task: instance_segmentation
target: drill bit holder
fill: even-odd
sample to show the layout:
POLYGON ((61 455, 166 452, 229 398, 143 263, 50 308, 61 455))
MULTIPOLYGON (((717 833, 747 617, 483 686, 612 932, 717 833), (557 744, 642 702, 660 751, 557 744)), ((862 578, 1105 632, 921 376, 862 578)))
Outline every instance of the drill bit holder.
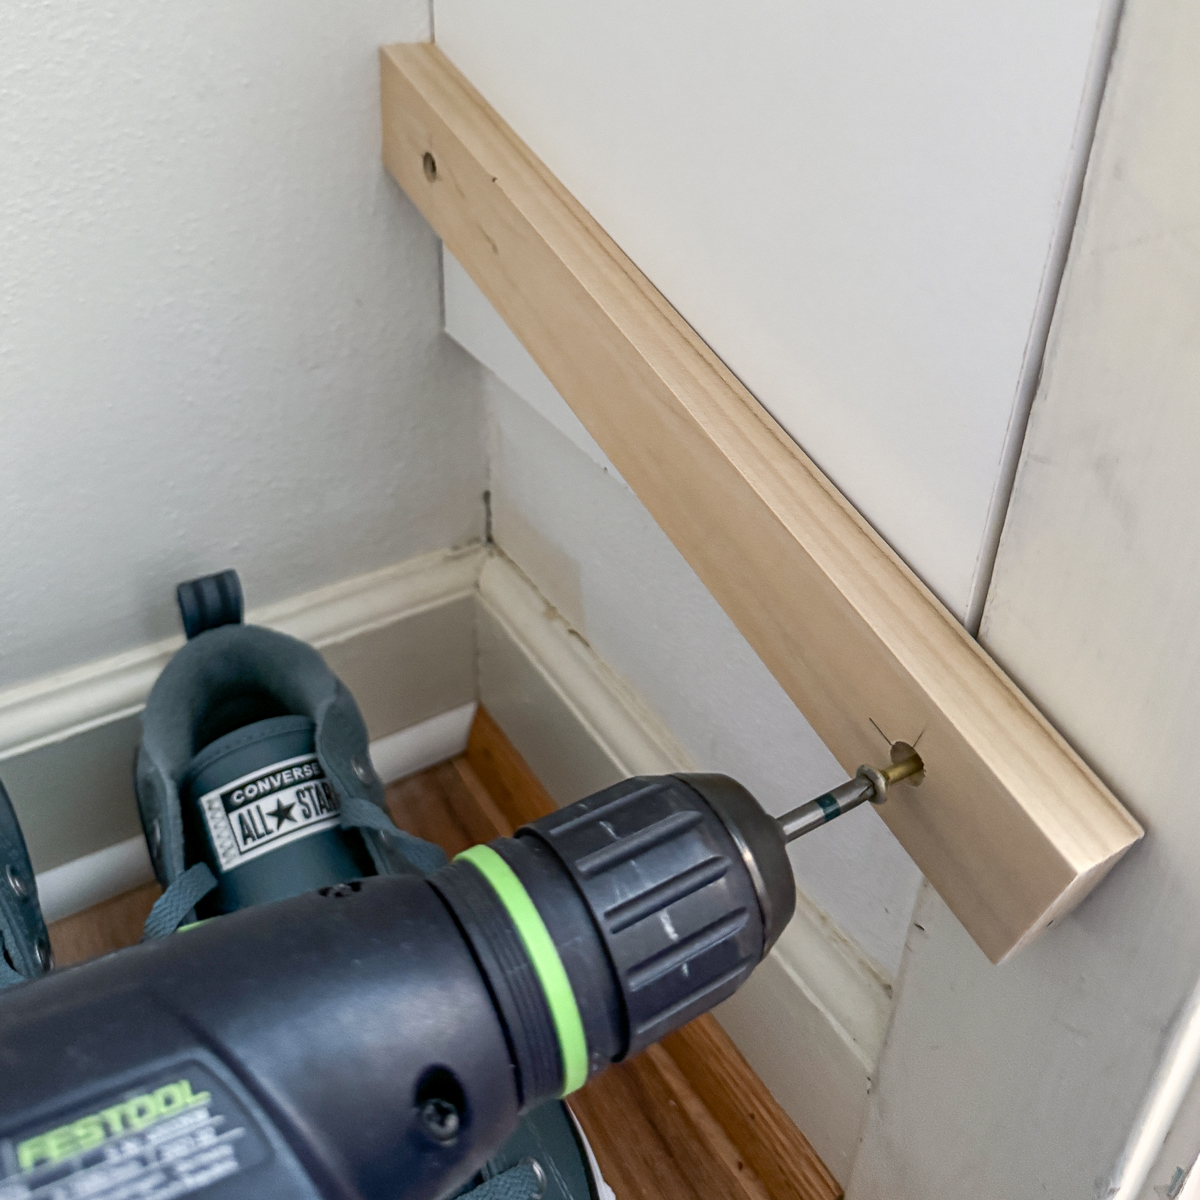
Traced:
POLYGON ((902 741, 892 746, 892 763, 883 769, 866 764, 860 766, 854 777, 838 787, 790 811, 777 819, 785 842, 791 842, 868 801, 878 805, 885 802, 891 785, 904 781, 916 786, 924 779, 924 766, 915 749, 902 741))

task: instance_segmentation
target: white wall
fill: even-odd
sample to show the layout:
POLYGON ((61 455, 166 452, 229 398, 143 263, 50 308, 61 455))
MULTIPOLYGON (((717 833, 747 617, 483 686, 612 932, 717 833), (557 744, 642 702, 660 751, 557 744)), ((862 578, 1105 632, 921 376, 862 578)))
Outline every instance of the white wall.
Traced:
POLYGON ((599 5, 542 0, 435 0, 437 43, 956 615, 969 619, 980 607, 1041 348, 1071 219, 1073 186, 1088 145, 1092 107, 1103 73, 1114 0, 926 0, 904 5, 814 0, 747 5, 730 0, 615 0, 599 5))
MULTIPOLYGON (((1141 1150, 1152 1164, 1156 1146, 1142 1142, 1155 1073, 1200 975, 1200 823, 1195 768, 1200 711, 1200 528, 1197 488, 1200 439, 1200 10, 1193 0, 1130 0, 1125 12, 1084 199, 982 632, 985 642, 1146 826, 1146 838, 1081 907, 1003 968, 990 967, 932 892, 918 906, 850 1197, 854 1200, 913 1200, 1135 1197, 1142 1187, 1132 1170, 1141 1150)), ((1148 1181, 1152 1194, 1164 1196, 1176 1163, 1148 1181)))
POLYGON ((170 3, 7 0, 0 13, 0 687, 175 634, 173 583, 213 569, 238 566, 252 604, 265 603, 482 534, 483 438, 475 368, 441 334, 437 241, 381 167, 377 79, 378 44, 430 36, 426 0, 302 0, 284 7, 255 0, 170 3))

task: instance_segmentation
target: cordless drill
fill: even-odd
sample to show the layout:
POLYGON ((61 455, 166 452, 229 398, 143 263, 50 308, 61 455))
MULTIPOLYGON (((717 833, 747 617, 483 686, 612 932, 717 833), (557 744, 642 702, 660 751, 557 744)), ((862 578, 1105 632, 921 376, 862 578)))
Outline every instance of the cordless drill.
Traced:
POLYGON ((920 767, 917 763, 866 773, 776 822, 740 784, 719 775, 632 778, 463 855, 430 876, 374 876, 251 908, 11 989, 0 996, 0 1200, 168 1200, 201 1194, 207 1199, 429 1200, 453 1194, 510 1135, 522 1113, 552 1097, 567 1095, 609 1064, 627 1058, 730 996, 764 957, 793 913, 796 893, 784 843, 867 799, 882 801, 888 784, 920 767))

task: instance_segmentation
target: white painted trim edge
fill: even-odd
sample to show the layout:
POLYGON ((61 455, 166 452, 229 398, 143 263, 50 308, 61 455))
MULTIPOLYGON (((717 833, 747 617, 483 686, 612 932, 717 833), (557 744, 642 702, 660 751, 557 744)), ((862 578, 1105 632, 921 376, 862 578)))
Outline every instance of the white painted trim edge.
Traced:
POLYGON ((485 563, 479 579, 479 599, 507 635, 530 660, 598 746, 624 775, 657 774, 697 769, 694 763, 646 705, 594 652, 510 560, 496 552, 485 563))
POLYGON ((771 954, 838 1035, 868 1076, 872 1074, 882 1048, 892 1007, 892 987, 879 975, 853 941, 839 931, 826 914, 798 890, 796 914, 781 935, 771 954))
POLYGON ((1106 1194, 1114 1200, 1134 1200, 1145 1186, 1183 1102, 1200 1069, 1200 980, 1198 980, 1177 1019, 1167 1048, 1156 1071, 1106 1194))
MULTIPOLYGON (((138 836, 47 870, 35 876, 38 895, 46 923, 57 921, 153 880, 154 875, 143 837, 138 836)), ((370 743, 371 762, 385 783, 390 783, 464 752, 477 705, 474 701, 370 743)))
MULTIPOLYGON (((630 775, 696 770, 695 764, 646 706, 569 625, 513 563, 498 553, 487 560, 479 578, 479 600, 621 772, 630 775)), ((808 1008, 814 1010, 839 1048, 839 1059, 847 1068, 844 1083, 859 1108, 865 1106, 867 1088, 884 1039, 891 1008, 891 989, 852 941, 842 935, 823 912, 802 893, 797 894, 797 913, 770 954, 808 1008)), ((858 1129, 839 1132, 853 1144, 858 1129)))
MULTIPOLYGON (((472 593, 486 554, 481 546, 460 550, 438 551, 247 612, 247 620, 279 630, 323 648, 472 593)), ((31 751, 139 711, 163 667, 184 640, 174 637, 0 691, 0 760, 31 751)))
POLYGON ((466 750, 470 731, 478 706, 477 702, 471 702, 372 742, 370 752, 373 766, 386 785, 454 757, 466 750))
POLYGON ((153 880, 154 876, 144 837, 135 837, 81 857, 36 875, 36 887, 44 919, 50 923, 74 914, 153 880))

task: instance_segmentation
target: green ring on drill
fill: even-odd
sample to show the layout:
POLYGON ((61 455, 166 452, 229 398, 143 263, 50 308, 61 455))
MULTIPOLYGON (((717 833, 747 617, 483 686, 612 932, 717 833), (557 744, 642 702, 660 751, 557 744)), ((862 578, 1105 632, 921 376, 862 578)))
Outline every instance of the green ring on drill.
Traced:
POLYGON ((557 1035, 564 1072, 563 1088, 559 1096, 565 1096, 583 1086, 588 1076, 588 1053, 583 1023, 573 989, 556 947, 542 918, 520 879, 505 860, 488 845, 472 846, 456 856, 456 860, 465 860, 477 869, 492 887, 515 925, 542 988, 557 1035))

